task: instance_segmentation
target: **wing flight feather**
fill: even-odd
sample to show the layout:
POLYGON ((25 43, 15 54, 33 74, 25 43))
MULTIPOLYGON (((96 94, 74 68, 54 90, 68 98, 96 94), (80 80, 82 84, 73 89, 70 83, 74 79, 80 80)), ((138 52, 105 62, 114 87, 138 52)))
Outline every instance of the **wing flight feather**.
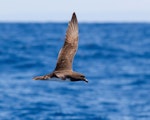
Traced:
POLYGON ((75 13, 73 13, 72 18, 68 25, 68 27, 66 33, 65 42, 62 48, 59 53, 57 62, 56 66, 55 71, 64 70, 72 70, 72 65, 74 57, 78 47, 78 23, 77 18, 75 13))

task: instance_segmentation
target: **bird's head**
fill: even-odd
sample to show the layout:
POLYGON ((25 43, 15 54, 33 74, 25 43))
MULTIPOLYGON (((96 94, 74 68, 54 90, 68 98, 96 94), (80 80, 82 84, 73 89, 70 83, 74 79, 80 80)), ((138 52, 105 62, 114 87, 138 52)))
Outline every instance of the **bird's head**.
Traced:
POLYGON ((85 81, 87 84, 88 82, 88 81, 83 74, 82 76, 81 74, 80 79, 80 80, 85 81))

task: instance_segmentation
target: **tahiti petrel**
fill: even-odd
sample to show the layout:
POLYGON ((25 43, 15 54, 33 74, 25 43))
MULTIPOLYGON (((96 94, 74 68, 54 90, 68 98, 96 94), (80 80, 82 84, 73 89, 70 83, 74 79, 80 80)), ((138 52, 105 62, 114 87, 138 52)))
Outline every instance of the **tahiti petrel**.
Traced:
POLYGON ((88 81, 83 74, 76 72, 75 73, 72 69, 72 65, 74 57, 78 47, 78 23, 77 18, 75 13, 73 13, 72 18, 68 25, 68 28, 66 32, 65 41, 63 46, 59 53, 57 62, 55 70, 53 72, 43 76, 39 76, 32 78, 35 80, 52 80, 58 79, 62 81, 68 80, 71 81, 83 81, 88 82, 88 81))

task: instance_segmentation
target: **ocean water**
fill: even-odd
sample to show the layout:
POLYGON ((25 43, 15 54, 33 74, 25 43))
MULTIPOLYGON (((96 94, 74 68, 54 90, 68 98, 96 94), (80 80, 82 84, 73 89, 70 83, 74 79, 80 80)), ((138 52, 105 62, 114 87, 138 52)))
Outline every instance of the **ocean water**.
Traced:
POLYGON ((87 24, 83 23, 79 24, 79 47, 73 63, 73 69, 84 74, 89 81, 89 83, 81 82, 65 82, 35 81, 31 79, 37 75, 44 75, 54 70, 58 53, 63 44, 67 25, 67 23, 0 23, 0 120, 73 120, 77 119, 94 120, 150 120, 150 24, 142 23, 111 23, 99 24, 95 23, 87 24))

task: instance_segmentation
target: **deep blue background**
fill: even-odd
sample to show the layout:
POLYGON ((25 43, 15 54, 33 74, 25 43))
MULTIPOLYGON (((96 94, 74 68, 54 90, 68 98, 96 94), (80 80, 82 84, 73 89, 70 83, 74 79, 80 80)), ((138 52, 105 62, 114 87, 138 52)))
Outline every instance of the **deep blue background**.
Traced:
POLYGON ((73 119, 83 119, 90 120, 88 119, 111 120, 150 120, 150 24, 135 23, 117 24, 79 24, 79 48, 73 64, 74 70, 82 73, 86 76, 90 83, 78 82, 73 83, 67 82, 34 81, 32 78, 37 75, 42 75, 51 72, 55 67, 58 53, 63 44, 67 25, 66 23, 29 24, 9 23, 0 23, 0 120, 28 120, 73 119))

